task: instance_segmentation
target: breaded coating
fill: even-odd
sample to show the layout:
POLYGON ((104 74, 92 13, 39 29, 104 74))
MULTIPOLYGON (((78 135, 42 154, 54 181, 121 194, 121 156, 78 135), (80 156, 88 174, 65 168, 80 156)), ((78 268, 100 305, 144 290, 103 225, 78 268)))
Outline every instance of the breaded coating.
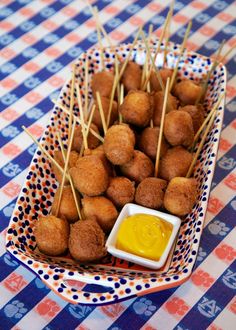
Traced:
POLYGON ((134 200, 135 189, 134 185, 128 178, 124 177, 113 177, 115 178, 110 178, 110 180, 108 188, 106 192, 106 195, 117 207, 122 208, 125 204, 130 203, 134 200))
MULTIPOLYGON (((70 168, 75 166, 77 161, 79 158, 79 154, 75 151, 71 151, 70 153, 68 166, 69 170, 70 168)), ((59 164, 63 169, 65 164, 63 158, 62 153, 60 150, 56 150, 53 157, 58 164, 59 164)), ((56 167, 54 163, 51 163, 52 170, 58 182, 61 183, 62 181, 62 176, 63 176, 60 170, 56 167)), ((70 183, 69 182, 68 179, 65 179, 65 185, 70 183)))
POLYGON ((196 201, 197 197, 197 183, 195 179, 191 178, 175 177, 169 182, 164 198, 164 207, 170 212, 175 215, 180 216, 184 216, 190 213, 196 201))
POLYGON ((36 241, 38 247, 41 252, 47 255, 53 256, 57 256, 63 254, 66 250, 68 246, 69 232, 69 225, 66 219, 56 217, 52 215, 46 216, 41 216, 36 223, 34 233, 36 241))
POLYGON ((123 118, 127 123, 140 127, 144 127, 148 125, 152 117, 153 113, 153 107, 152 100, 149 94, 143 91, 138 90, 140 91, 131 91, 125 96, 124 101, 121 105, 119 109, 120 112, 123 118))
POLYGON ((97 261, 106 255, 105 241, 105 237, 104 233, 98 224, 95 219, 87 219, 78 221, 74 224, 71 225, 69 240, 69 250, 72 257, 76 260, 83 262, 88 262, 97 261))
POLYGON ((88 218, 95 217, 98 223, 105 233, 108 233, 112 229, 115 222, 118 216, 118 213, 114 205, 110 200, 105 197, 101 196, 97 196, 99 197, 84 197, 82 200, 82 208, 83 206, 82 213, 84 214, 85 218, 88 218))
MULTIPOLYGON (((153 122, 155 126, 160 126, 162 112, 164 101, 164 93, 161 91, 154 93, 153 100, 154 104, 153 109, 153 122)), ((166 113, 168 113, 172 111, 177 109, 178 105, 178 101, 177 100, 174 96, 169 93, 168 98, 166 113)))
POLYGON ((192 119, 189 113, 179 110, 174 110, 167 114, 166 113, 164 124, 164 135, 167 141, 173 146, 182 145, 186 147, 190 146, 193 142, 194 136, 194 132, 192 119))
MULTIPOLYGON (((139 90, 141 87, 142 70, 141 66, 136 63, 132 61, 129 61, 121 78, 121 83, 123 83, 125 91, 128 92, 131 90, 139 90)), ((123 64, 124 63, 121 63, 120 68, 121 69, 123 64)))
MULTIPOLYGON (((96 107, 94 113, 92 121, 98 128, 100 132, 103 132, 103 127, 100 113, 96 98, 94 99, 96 100, 95 103, 96 107)), ((101 102, 106 122, 107 124, 108 112, 109 114, 110 99, 106 97, 102 96, 101 97, 101 102)), ((117 102, 113 100, 111 112, 109 125, 112 125, 118 118, 118 113, 117 102)))
POLYGON ((104 96, 105 97, 110 98, 111 95, 114 78, 114 74, 112 72, 106 71, 103 71, 96 73, 92 76, 92 80, 91 84, 92 92, 94 99, 96 99, 96 92, 98 91, 100 94, 100 96, 104 96))
POLYGON ((106 171, 107 171, 109 177, 112 177, 113 175, 113 170, 112 165, 106 157, 103 146, 103 143, 96 148, 91 150, 89 149, 85 150, 84 155, 94 155, 99 157, 102 162, 104 166, 106 171))
POLYGON ((181 146, 175 146, 177 147, 170 148, 160 161, 160 165, 159 172, 160 177, 168 181, 175 177, 185 177, 188 171, 188 170, 193 158, 192 154, 186 149, 181 146))
POLYGON ((201 126, 204 120, 204 111, 202 106, 200 105, 197 106, 193 105, 187 105, 183 107, 178 108, 180 109, 179 110, 185 111, 190 114, 191 117, 193 122, 194 133, 196 133, 201 126))
POLYGON ((199 85, 198 85, 191 80, 183 80, 175 85, 173 92, 175 96, 179 99, 182 105, 194 105, 199 96, 202 92, 202 87, 199 85))
MULTIPOLYGON (((79 153, 83 144, 83 139, 82 130, 81 126, 77 126, 79 127, 76 127, 72 144, 72 150, 74 150, 78 152, 79 153)), ((94 136, 91 132, 89 132, 87 137, 88 147, 90 149, 95 149, 100 143, 99 139, 94 136)), ((96 125, 92 123, 91 124, 90 128, 94 130, 95 132, 99 134, 99 131, 96 125)))
MULTIPOLYGON (((150 78, 151 90, 154 91, 161 91, 162 89, 158 79, 154 70, 152 70, 150 78)), ((160 75, 162 79, 164 86, 166 86, 166 83, 169 76, 170 79, 173 73, 173 69, 163 68, 159 70, 160 75)))
POLYGON ((144 180, 140 182, 136 190, 135 198, 135 202, 140 205, 150 208, 157 209, 161 208, 163 205, 164 196, 165 190, 167 186, 167 182, 164 180, 157 178, 153 177, 149 177, 144 179, 144 180))
POLYGON ((124 124, 120 125, 114 125, 109 128, 105 137, 103 146, 105 154, 108 159, 112 164, 117 165, 121 165, 126 163, 133 157, 135 141, 135 136, 133 132, 128 125, 124 124))
POLYGON ((135 181, 136 183, 140 182, 147 177, 153 176, 154 170, 154 166, 150 158, 147 156, 142 152, 138 150, 134 150, 134 156, 129 162, 125 164, 120 167, 122 174, 126 176, 130 179, 135 181))
MULTIPOLYGON (((142 132, 138 142, 138 146, 141 151, 143 152, 153 160, 157 159, 156 158, 157 145, 159 138, 159 131, 160 131, 159 127, 146 127, 142 132)), ((168 149, 168 145, 164 137, 162 137, 161 150, 161 158, 166 153, 168 149)))
MULTIPOLYGON (((59 217, 66 218, 68 222, 72 223, 78 220, 79 217, 78 214, 73 194, 72 190, 70 186, 64 186, 63 189, 60 205, 58 216, 59 217)), ((52 206, 51 212, 54 216, 55 214, 57 209, 60 192, 60 187, 59 187, 54 197, 54 200, 52 206)), ((80 199, 80 197, 77 191, 76 194, 78 203, 80 199)))
POLYGON ((109 180, 108 174, 100 158, 97 156, 90 155, 92 156, 86 156, 79 158, 76 164, 76 167, 71 168, 69 171, 75 186, 81 194, 84 194, 90 196, 96 196, 101 194, 105 192, 108 186, 109 180))

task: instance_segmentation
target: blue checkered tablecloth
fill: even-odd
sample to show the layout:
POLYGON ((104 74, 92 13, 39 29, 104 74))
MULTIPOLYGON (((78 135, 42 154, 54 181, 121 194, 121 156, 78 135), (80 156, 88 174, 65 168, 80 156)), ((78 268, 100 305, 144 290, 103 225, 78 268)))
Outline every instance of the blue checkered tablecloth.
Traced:
MULTIPOLYGON (((236 239, 235 219, 236 201, 235 143, 236 129, 236 51, 231 52, 225 61, 228 72, 228 82, 225 115, 218 156, 204 228, 196 264, 191 278, 179 287, 105 306, 97 306, 73 305, 63 300, 49 289, 31 272, 11 257, 5 250, 5 233, 18 195, 25 178, 29 164, 36 148, 30 139, 23 139, 21 125, 29 126, 32 133, 39 138, 47 125, 52 107, 51 99, 56 98, 63 84, 69 76, 72 62, 84 51, 97 43, 96 28, 86 1, 80 0, 0 0, 0 174, 0 330, 21 329, 26 330, 49 329, 102 329, 185 330, 189 329, 232 330, 236 328, 236 239)), ((232 0, 223 1, 217 0, 175 1, 171 32, 171 40, 180 44, 190 18, 193 23, 188 43, 188 48, 208 56, 215 54, 222 40, 226 39, 225 52, 236 43, 236 3, 232 0)), ((89 2, 98 7, 101 20, 113 43, 114 44, 130 41, 140 25, 144 24, 144 30, 148 32, 148 26, 152 22, 156 34, 165 19, 170 1, 152 0, 113 0, 93 0, 89 2)))

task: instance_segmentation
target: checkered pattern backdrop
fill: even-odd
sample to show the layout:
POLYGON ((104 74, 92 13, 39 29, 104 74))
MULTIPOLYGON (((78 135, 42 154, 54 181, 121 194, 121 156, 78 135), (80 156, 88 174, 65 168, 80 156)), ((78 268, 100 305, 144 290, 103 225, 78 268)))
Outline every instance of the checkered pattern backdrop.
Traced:
MULTIPOLYGON (((114 304, 99 307, 69 304, 51 291, 32 273, 13 259, 5 250, 5 234, 13 208, 27 172, 27 168, 36 148, 30 139, 23 138, 21 125, 29 126, 32 134, 36 137, 40 137, 49 119, 52 106, 51 99, 56 98, 62 85, 69 76, 71 64, 81 53, 97 43, 95 25, 86 2, 82 0, 16 0, 0 0, 0 148, 0 329, 82 329, 146 329, 184 329, 235 329, 236 319, 236 277, 235 212, 236 206, 235 139, 236 121, 234 116, 236 109, 236 51, 232 52, 226 60, 228 78, 225 116, 215 173, 197 261, 191 278, 184 284, 179 287, 114 304)), ((236 3, 232 0, 197 0, 191 1, 179 0, 175 1, 171 40, 181 44, 188 21, 192 18, 193 24, 188 43, 188 48, 208 56, 214 55, 222 40, 226 40, 225 52, 236 43, 236 3)), ((113 0, 89 1, 98 7, 101 20, 114 44, 131 40, 138 28, 142 23, 146 32, 150 23, 154 24, 154 33, 158 35, 168 10, 169 1, 153 0, 113 0)))

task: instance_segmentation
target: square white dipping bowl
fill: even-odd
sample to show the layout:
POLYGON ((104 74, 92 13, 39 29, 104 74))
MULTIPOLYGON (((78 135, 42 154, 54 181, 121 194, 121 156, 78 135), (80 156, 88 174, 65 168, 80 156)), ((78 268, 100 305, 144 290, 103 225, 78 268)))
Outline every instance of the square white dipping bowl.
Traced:
POLYGON ((162 267, 165 263, 167 258, 175 239, 179 229, 181 222, 180 218, 172 215, 151 209, 141 206, 134 204, 129 203, 125 205, 121 211, 111 232, 107 240, 106 245, 108 252, 114 256, 152 269, 158 269, 162 267), (173 226, 172 232, 167 245, 160 259, 156 261, 138 256, 124 251, 117 248, 116 247, 117 236, 119 228, 122 222, 126 217, 140 213, 145 214, 156 216, 164 220, 169 223, 173 226))

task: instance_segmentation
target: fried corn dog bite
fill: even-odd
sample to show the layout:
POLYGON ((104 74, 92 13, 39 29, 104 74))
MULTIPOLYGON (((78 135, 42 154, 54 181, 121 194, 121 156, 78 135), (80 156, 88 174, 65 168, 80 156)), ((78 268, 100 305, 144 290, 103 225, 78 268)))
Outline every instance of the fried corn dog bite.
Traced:
POLYGON ((69 250, 72 258, 81 262, 88 262, 97 261, 106 255, 105 241, 105 237, 104 233, 98 224, 95 219, 88 219, 84 220, 81 220, 71 225, 70 231, 69 242, 69 250))
POLYGON ((111 230, 118 216, 118 213, 115 206, 114 205, 110 200, 105 197, 101 196, 97 196, 99 197, 84 197, 82 200, 82 208, 83 206, 82 213, 84 214, 85 218, 88 218, 95 217, 98 223, 104 232, 107 233, 111 230))
MULTIPOLYGON (((100 113, 97 101, 96 99, 95 103, 96 107, 94 113, 92 122, 96 125, 100 132, 104 131, 103 130, 103 127, 100 113)), ((109 113, 110 99, 106 97, 102 96, 101 97, 101 102, 104 114, 105 119, 107 120, 108 114, 109 113)), ((112 106, 110 120, 110 125, 112 125, 118 118, 118 113, 117 102, 115 101, 113 101, 112 106)))
POLYGON ((133 157, 134 151, 135 140, 135 136, 133 132, 128 125, 124 124, 119 125, 114 125, 109 128, 105 137, 104 140, 103 148, 106 156, 111 163, 115 165, 121 165, 126 163, 133 157))
MULTIPOLYGON (((70 186, 64 186, 63 189, 60 205, 58 216, 60 218, 66 218, 67 221, 71 223, 76 222, 79 218, 72 190, 70 186)), ((51 212, 54 216, 55 214, 57 209, 60 192, 60 188, 59 188, 56 193, 54 197, 54 200, 52 206, 51 212)), ((80 198, 78 192, 76 192, 77 198, 78 202, 80 198)))
POLYGON ((164 198, 164 207, 171 213, 178 216, 184 216, 191 212, 197 197, 197 181, 193 178, 175 177, 168 184, 164 198))
POLYGON ((119 109, 120 112, 123 118, 127 123, 140 127, 144 127, 148 125, 153 114, 153 105, 152 100, 149 94, 143 91, 138 90, 140 91, 131 91, 125 96, 124 101, 121 105, 119 109))
MULTIPOLYGON (((79 127, 76 127, 72 144, 72 150, 74 150, 78 152, 79 153, 81 149, 81 147, 83 143, 83 139, 82 130, 81 126, 77 126, 79 127)), ((87 138, 88 146, 89 149, 95 149, 100 143, 100 142, 98 138, 96 138, 89 130, 87 138)), ((97 133, 99 134, 99 131, 97 126, 93 123, 91 123, 91 129, 92 129, 97 133)))
MULTIPOLYGON (((131 90, 138 90, 141 88, 141 84, 142 72, 141 66, 136 63, 132 61, 129 61, 121 78, 121 83, 123 83, 125 91, 128 92, 131 90)), ((124 63, 121 63, 121 68, 123 64, 124 63)))
MULTIPOLYGON (((160 85, 159 81, 156 75, 155 71, 152 70, 151 73, 150 78, 151 90, 154 91, 161 91, 162 89, 160 85)), ((163 85, 166 86, 167 79, 172 77, 173 71, 172 69, 164 68, 159 70, 159 73, 162 79, 163 85)))
POLYGON ((174 146, 181 145, 187 147, 191 145, 193 141, 194 137, 194 131, 192 119, 190 115, 190 114, 185 111, 178 110, 174 110, 167 114, 166 114, 165 118, 164 127, 164 135, 166 139, 170 144, 174 146))
POLYGON ((100 92, 100 96, 104 96, 105 97, 110 98, 110 94, 111 95, 114 78, 114 74, 112 72, 106 71, 100 71, 102 72, 95 73, 92 77, 91 87, 92 89, 92 94, 95 100, 96 98, 96 92, 100 92))
POLYGON ((101 145, 94 149, 89 149, 85 150, 84 154, 85 156, 92 155, 98 156, 102 162, 106 171, 107 171, 109 177, 112 177, 113 175, 113 169, 111 164, 107 158, 106 157, 103 147, 102 143, 101 145))
POLYGON ((56 256, 60 255, 64 253, 68 247, 69 229, 69 225, 66 219, 56 217, 52 215, 46 216, 41 216, 36 223, 35 231, 34 232, 37 245, 40 251, 45 254, 52 256, 56 256))
POLYGON ((141 181, 147 177, 153 176, 154 170, 154 166, 150 158, 147 156, 142 152, 138 150, 134 150, 134 155, 132 159, 128 162, 121 166, 120 167, 122 174, 137 183, 141 182, 141 181))
POLYGON ((114 203, 116 207, 121 208, 126 204, 132 202, 134 199, 135 189, 134 185, 128 178, 124 177, 113 177, 115 178, 110 178, 110 180, 108 188, 106 192, 106 196, 114 203))
POLYGON ((193 158, 192 154, 186 149, 181 146, 175 146, 177 147, 170 148, 162 158, 160 161, 160 165, 159 172, 160 177, 168 181, 175 177, 185 177, 188 171, 188 170, 193 158))
POLYGON ((173 92, 176 97, 180 100, 181 104, 186 105, 194 105, 200 94, 201 96, 202 92, 202 87, 198 85, 191 80, 183 80, 175 85, 173 92))
POLYGON ((204 111, 202 106, 200 105, 197 106, 193 105, 187 105, 183 107, 179 107, 179 110, 184 111, 185 111, 190 114, 191 117, 193 122, 194 133, 196 133, 201 126, 204 120, 204 111))
MULTIPOLYGON (((70 168, 75 166, 78 159, 79 159, 79 155, 76 151, 72 151, 70 152, 68 168, 70 169, 70 168)), ((62 153, 60 150, 56 150, 53 157, 58 164, 63 168, 64 168, 64 162, 62 153)), ((54 163, 51 163, 52 170, 58 182, 61 183, 62 179, 62 175, 63 176, 60 170, 56 167, 54 163)), ((65 179, 65 184, 67 184, 69 183, 68 179, 65 179)))
MULTIPOLYGON (((149 157, 154 161, 156 157, 157 145, 159 137, 159 127, 155 127, 151 128, 152 127, 146 127, 142 132, 139 139, 138 144, 139 149, 143 152, 149 157)), ((162 138, 161 149, 161 157, 166 153, 168 149, 168 145, 164 137, 162 138)))
POLYGON ((101 194, 105 192, 108 186, 109 181, 109 177, 107 172, 101 160, 98 156, 93 155, 89 156, 80 157, 77 162, 75 167, 72 167, 69 171, 76 189, 78 189, 80 193, 90 196, 96 196, 101 194))
POLYGON ((135 202, 140 205, 150 208, 157 209, 161 208, 163 206, 164 196, 165 190, 167 186, 167 182, 164 180, 158 178, 152 177, 148 177, 141 181, 138 186, 136 190, 135 197, 135 202))
MULTIPOLYGON (((153 109, 153 122, 155 126, 159 126, 161 121, 161 117, 164 101, 164 92, 160 91, 157 91, 153 96, 153 104, 154 102, 153 109)), ((168 100, 167 104, 166 113, 168 113, 172 111, 177 109, 178 105, 178 101, 177 100, 173 95, 169 93, 168 96, 168 100)))

